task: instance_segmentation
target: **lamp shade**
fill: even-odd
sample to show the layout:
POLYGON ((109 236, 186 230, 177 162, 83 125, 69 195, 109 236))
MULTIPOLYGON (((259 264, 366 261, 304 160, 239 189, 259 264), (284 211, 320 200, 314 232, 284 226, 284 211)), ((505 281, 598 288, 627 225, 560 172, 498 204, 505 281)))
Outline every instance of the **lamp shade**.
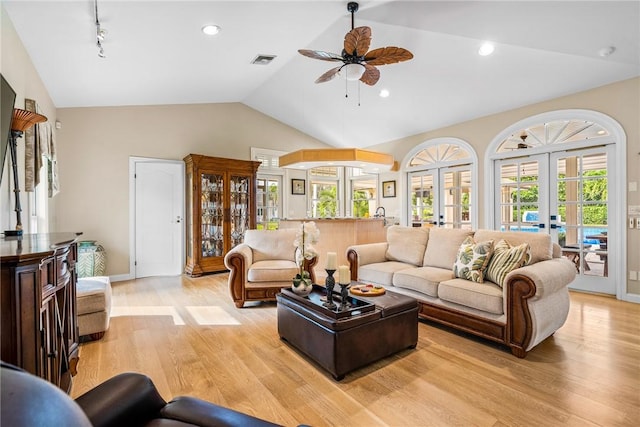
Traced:
POLYGON ((14 109, 13 114, 11 126, 11 131, 17 131, 24 132, 35 124, 47 121, 47 117, 40 114, 20 109, 14 109))
POLYGON ((355 63, 351 63, 343 66, 341 70, 340 69, 340 74, 344 73, 346 75, 346 79, 350 81, 356 81, 360 79, 365 72, 365 68, 363 65, 355 63))

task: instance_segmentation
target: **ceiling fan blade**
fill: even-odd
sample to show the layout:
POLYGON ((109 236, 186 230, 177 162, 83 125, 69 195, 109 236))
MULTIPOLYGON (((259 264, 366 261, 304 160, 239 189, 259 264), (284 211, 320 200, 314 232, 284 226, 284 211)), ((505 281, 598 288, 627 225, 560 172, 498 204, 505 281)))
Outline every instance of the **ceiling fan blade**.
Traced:
POLYGON ((315 82, 316 83, 321 83, 329 81, 336 77, 339 71, 342 67, 343 66, 339 66, 332 69, 331 69, 320 76, 315 82))
POLYGON ((363 64, 365 67, 365 71, 359 80, 370 86, 375 85, 378 81, 380 77, 380 71, 374 66, 367 64, 363 64))
POLYGON ((342 56, 332 53, 323 51, 313 50, 301 49, 297 51, 304 56, 310 57, 310 58, 328 61, 343 61, 342 56))
POLYGON ((365 58, 366 63, 372 65, 382 65, 395 63, 409 60, 413 58, 413 54, 409 51, 403 48, 390 46, 388 47, 378 48, 366 53, 365 58))
POLYGON ((345 35, 344 44, 344 50, 348 55, 359 56, 363 56, 368 51, 371 40, 371 27, 363 26, 352 29, 345 35))

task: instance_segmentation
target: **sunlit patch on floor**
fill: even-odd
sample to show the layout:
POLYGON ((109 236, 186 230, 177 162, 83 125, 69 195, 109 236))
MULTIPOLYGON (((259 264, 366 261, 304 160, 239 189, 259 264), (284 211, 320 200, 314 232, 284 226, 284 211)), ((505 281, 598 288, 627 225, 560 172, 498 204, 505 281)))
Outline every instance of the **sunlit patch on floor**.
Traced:
POLYGON ((242 323, 239 322, 220 307, 218 306, 185 306, 185 308, 199 325, 239 325, 242 323))
POLYGON ((171 316, 175 325, 185 325, 185 322, 179 314, 174 306, 117 306, 111 308, 111 317, 128 316, 171 316))

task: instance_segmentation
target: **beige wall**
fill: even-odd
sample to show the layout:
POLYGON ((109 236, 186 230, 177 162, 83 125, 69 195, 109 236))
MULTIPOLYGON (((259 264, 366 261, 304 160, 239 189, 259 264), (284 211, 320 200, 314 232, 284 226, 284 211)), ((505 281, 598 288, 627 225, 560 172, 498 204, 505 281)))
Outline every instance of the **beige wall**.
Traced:
MULTIPOLYGON (((16 33, 12 23, 9 19, 3 8, 0 8, 0 71, 10 85, 16 93, 15 108, 25 108, 25 99, 35 99, 43 114, 48 117, 50 121, 55 121, 56 109, 30 58, 16 33)), ((15 229, 15 220, 12 178, 10 178, 10 157, 7 151, 0 190, 0 229, 15 229)), ((19 179, 20 187, 24 190, 24 138, 20 138, 18 142, 17 154, 19 170, 19 179)), ((28 221, 25 216, 27 204, 27 195, 22 191, 21 196, 21 204, 23 208, 23 225, 28 228, 28 221)))
MULTIPOLYGON (((640 78, 634 78, 575 94, 458 124, 371 147, 371 149, 392 153, 399 160, 403 159, 412 148, 425 141, 440 137, 454 137, 466 140, 477 152, 479 161, 479 187, 480 191, 479 204, 480 226, 486 226, 484 197, 482 197, 485 177, 484 159, 488 146, 499 133, 511 125, 528 117, 551 111, 566 109, 582 109, 598 111, 609 116, 621 124, 626 134, 627 140, 627 182, 635 182, 640 184, 640 78)), ((627 270, 640 271, 640 230, 631 230, 627 229, 627 270)), ((640 205, 640 191, 627 192, 627 205, 613 201, 614 209, 623 224, 627 224, 627 209, 629 205, 640 205)), ((628 274, 624 274, 629 293, 640 294, 640 281, 628 281, 628 274)), ((608 173, 615 174, 611 169, 608 173)))
POLYGON ((248 160, 251 146, 277 150, 292 151, 302 146, 322 147, 326 145, 240 103, 217 104, 58 109, 58 117, 63 127, 58 131, 61 192, 57 197, 57 230, 84 232, 83 238, 99 240, 107 252, 107 275, 128 274, 129 268, 129 156, 181 160, 189 153, 248 160))

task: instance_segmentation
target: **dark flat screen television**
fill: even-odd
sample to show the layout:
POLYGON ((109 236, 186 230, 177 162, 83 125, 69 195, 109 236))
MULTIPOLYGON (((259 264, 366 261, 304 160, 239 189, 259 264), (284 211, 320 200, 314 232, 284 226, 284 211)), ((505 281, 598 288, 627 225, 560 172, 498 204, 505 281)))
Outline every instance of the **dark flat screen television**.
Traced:
POLYGON ((15 92, 0 73, 0 157, 0 182, 1 184, 4 171, 5 159, 7 156, 7 152, 11 130, 11 124, 16 96, 15 92))

